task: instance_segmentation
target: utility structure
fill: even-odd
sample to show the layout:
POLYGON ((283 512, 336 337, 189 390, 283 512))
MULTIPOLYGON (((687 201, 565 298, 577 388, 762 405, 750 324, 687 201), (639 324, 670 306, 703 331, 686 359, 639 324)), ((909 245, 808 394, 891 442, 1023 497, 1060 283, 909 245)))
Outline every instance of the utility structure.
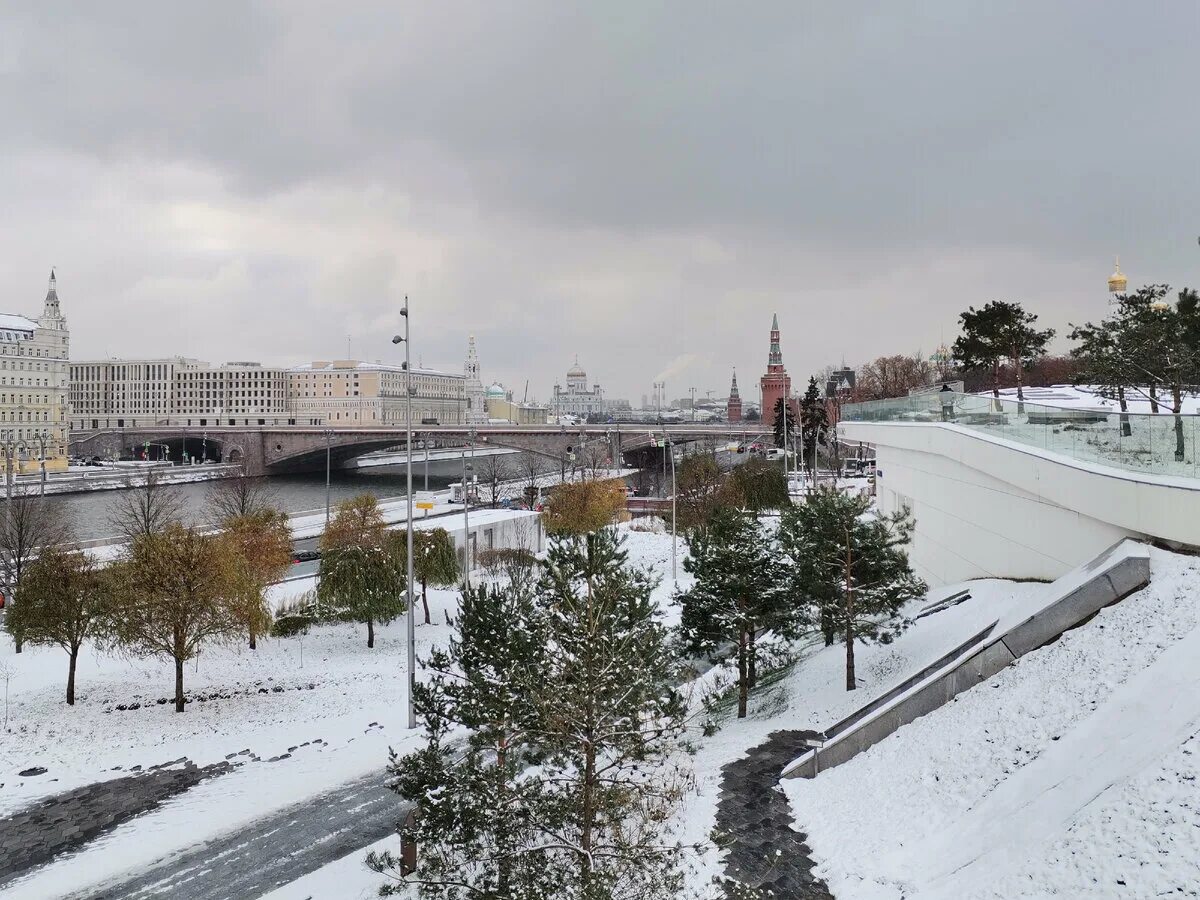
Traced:
POLYGON ((406 701, 408 729, 415 729, 417 725, 414 700, 415 682, 415 616, 413 586, 413 500, 412 477, 412 396, 410 356, 411 355, 409 301, 406 294, 400 313, 404 319, 405 335, 395 335, 392 340, 393 345, 403 342, 405 346, 405 360, 403 366, 405 377, 406 415, 406 522, 406 622, 408 685, 406 701))

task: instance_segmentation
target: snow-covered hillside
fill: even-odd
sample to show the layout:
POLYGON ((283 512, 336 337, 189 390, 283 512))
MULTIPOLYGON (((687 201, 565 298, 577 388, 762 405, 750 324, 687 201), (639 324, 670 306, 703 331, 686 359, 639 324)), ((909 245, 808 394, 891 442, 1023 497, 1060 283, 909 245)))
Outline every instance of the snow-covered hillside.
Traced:
POLYGON ((807 834, 824 876, 836 896, 858 898, 1111 897, 1194 896, 1200 881, 1200 666, 1200 594, 1197 559, 1154 551, 1153 584, 989 680, 846 763, 813 779, 784 782, 799 828, 807 834))

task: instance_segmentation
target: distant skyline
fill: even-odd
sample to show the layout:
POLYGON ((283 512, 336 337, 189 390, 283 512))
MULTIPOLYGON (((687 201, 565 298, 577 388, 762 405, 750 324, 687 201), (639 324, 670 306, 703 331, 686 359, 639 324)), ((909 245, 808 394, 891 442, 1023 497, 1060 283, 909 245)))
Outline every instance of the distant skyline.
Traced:
POLYGON ((342 356, 349 336, 354 357, 392 361, 404 294, 413 304, 413 354, 427 365, 460 372, 470 332, 476 335, 483 377, 547 401, 575 357, 608 396, 637 400, 665 380, 669 397, 726 393, 734 366, 750 385, 765 371, 771 315, 778 312, 784 361, 796 386, 829 364, 865 362, 881 354, 932 350, 955 337, 958 311, 994 299, 1020 300, 1058 332, 1106 313, 1105 281, 1118 253, 1132 288, 1147 282, 1200 286, 1200 173, 1191 58, 1200 36, 1200 8, 1190 4, 1059 3, 871 5, 620 3, 578 7, 560 3, 320 4, 315 2, 169 4, 165 3, 0 5, 0 102, 2 106, 0 312, 37 313, 53 265, 76 357, 176 355, 280 364, 342 356))

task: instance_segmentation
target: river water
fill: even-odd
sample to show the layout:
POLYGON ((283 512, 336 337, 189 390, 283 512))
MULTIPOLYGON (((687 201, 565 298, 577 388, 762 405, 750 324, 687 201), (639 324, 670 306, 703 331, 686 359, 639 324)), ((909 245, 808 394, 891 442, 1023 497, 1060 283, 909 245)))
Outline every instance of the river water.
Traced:
MULTIPOLYGON (((108 537, 113 534, 109 512, 114 500, 124 490, 110 490, 48 496, 47 501, 60 508, 71 524, 74 540, 84 541, 108 537)), ((380 499, 404 497, 406 484, 405 466, 399 465, 332 471, 329 492, 333 504, 359 494, 368 493, 380 499)), ((326 500, 325 475, 318 473, 266 477, 277 507, 291 514, 324 509, 326 500)), ((185 523, 193 525, 209 524, 208 498, 222 481, 216 480, 170 486, 182 497, 185 510, 185 523)), ((429 490, 443 489, 456 479, 429 477, 429 490)), ((414 492, 424 489, 425 481, 418 468, 414 466, 414 492)))

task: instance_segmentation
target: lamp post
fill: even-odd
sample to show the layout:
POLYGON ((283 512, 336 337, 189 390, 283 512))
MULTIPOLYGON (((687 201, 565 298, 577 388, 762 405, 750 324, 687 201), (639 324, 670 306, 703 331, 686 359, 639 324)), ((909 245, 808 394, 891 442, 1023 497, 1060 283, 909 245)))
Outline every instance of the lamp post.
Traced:
POLYGON ((330 526, 331 504, 331 438, 333 433, 332 429, 327 428, 323 431, 326 441, 326 486, 325 497, 326 501, 325 508, 325 531, 327 532, 330 526))
POLYGON ((3 439, 5 458, 5 471, 6 499, 11 505, 12 495, 13 465, 12 429, 6 429, 3 433, 3 439))
POLYGON ((413 520, 412 477, 412 397, 410 355, 410 327, 409 302, 406 294, 400 314, 404 317, 405 334, 393 336, 392 344, 405 343, 405 358, 403 370, 405 374, 406 422, 406 497, 407 512, 406 523, 406 562, 407 566, 406 581, 407 614, 406 621, 407 661, 409 681, 406 701, 408 728, 415 729, 417 724, 414 702, 415 676, 415 616, 413 592, 413 520))
POLYGON ((464 590, 470 590, 470 575, 472 558, 471 551, 471 537, 469 527, 469 487, 468 472, 473 479, 473 457, 474 429, 470 431, 470 446, 471 458, 468 462, 466 449, 462 450, 463 470, 462 482, 463 487, 464 539, 464 590))
POLYGON ((676 495, 675 464, 673 446, 664 424, 663 430, 665 449, 671 460, 671 503, 672 537, 672 579, 677 587, 677 536, 676 495))
POLYGON ((40 495, 44 497, 45 493, 47 475, 46 468, 45 453, 46 441, 48 437, 47 431, 44 428, 38 435, 40 450, 40 495))

